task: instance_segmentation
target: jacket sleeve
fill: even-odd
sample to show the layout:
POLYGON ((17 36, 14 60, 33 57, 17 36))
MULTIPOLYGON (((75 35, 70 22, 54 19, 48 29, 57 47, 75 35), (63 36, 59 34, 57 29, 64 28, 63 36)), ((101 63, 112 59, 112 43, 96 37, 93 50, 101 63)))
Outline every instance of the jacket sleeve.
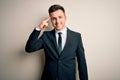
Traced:
POLYGON ((43 34, 39 39, 38 37, 40 33, 41 32, 34 29, 30 36, 29 37, 29 38, 26 44, 25 49, 26 52, 34 52, 35 51, 43 48, 43 42, 42 38, 43 34))
POLYGON ((85 56, 84 49, 81 37, 81 35, 79 35, 79 42, 77 52, 77 58, 78 64, 79 76, 80 80, 88 80, 88 76, 87 67, 85 56))

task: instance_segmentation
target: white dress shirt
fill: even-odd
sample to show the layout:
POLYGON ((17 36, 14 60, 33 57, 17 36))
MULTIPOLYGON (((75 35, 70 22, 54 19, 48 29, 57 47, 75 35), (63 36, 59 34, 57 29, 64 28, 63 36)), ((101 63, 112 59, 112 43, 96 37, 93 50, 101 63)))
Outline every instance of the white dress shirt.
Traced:
POLYGON ((59 31, 55 30, 55 32, 57 44, 58 46, 58 37, 59 37, 58 33, 61 32, 62 34, 61 33, 62 41, 62 51, 64 47, 66 42, 67 36, 67 30, 66 26, 63 30, 59 31))

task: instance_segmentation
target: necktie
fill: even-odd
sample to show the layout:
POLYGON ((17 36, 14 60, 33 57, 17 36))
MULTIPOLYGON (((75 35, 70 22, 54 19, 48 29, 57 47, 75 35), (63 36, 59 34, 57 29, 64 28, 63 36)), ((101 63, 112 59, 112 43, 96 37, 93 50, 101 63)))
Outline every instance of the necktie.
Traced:
POLYGON ((59 32, 58 35, 59 35, 58 38, 58 47, 59 55, 62 51, 62 39, 61 34, 63 33, 59 32))

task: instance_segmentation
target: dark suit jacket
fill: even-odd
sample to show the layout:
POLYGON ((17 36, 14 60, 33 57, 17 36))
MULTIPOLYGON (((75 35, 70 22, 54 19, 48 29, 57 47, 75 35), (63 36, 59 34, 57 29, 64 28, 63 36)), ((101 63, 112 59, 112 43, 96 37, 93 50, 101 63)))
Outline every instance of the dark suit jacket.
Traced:
POLYGON ((45 54, 45 65, 41 80, 56 80, 57 77, 58 79, 59 80, 76 80, 76 57, 77 55, 78 67, 80 80, 88 80, 87 68, 86 63, 85 57, 84 50, 81 37, 80 33, 74 32, 68 29, 67 30, 67 38, 65 46, 61 54, 59 56, 59 53, 57 49, 57 46, 55 34, 55 30, 49 31, 45 31, 41 37, 39 38, 38 38, 40 31, 34 30, 31 34, 27 42, 26 46, 26 50, 27 52, 31 52, 42 49, 43 48, 44 48, 45 54))

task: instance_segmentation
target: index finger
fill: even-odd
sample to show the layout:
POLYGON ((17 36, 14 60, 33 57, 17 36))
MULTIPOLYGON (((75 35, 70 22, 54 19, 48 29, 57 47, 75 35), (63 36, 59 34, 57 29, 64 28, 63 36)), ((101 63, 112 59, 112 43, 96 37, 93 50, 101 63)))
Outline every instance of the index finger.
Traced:
POLYGON ((48 18, 44 20, 47 22, 50 20, 50 17, 49 16, 48 18))

